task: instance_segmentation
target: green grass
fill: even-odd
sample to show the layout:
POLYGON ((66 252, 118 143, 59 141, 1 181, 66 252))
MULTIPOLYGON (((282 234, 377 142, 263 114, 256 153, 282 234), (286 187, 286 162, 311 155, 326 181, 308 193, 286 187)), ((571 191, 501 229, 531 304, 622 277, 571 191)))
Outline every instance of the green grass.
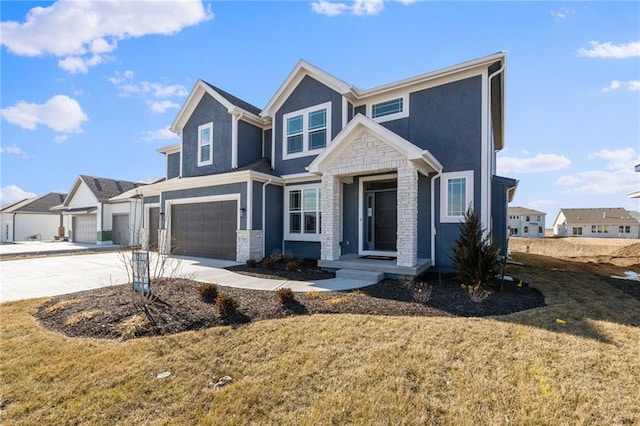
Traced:
POLYGON ((67 337, 44 330, 30 317, 41 300, 0 305, 1 424, 84 424, 88 425, 173 424, 179 425, 216 424, 443 424, 447 425, 566 424, 640 424, 640 326, 640 303, 574 264, 533 255, 519 255, 530 267, 510 267, 510 272, 537 286, 545 295, 549 306, 496 318, 438 318, 337 315, 300 316, 282 320, 262 321, 236 328, 222 327, 170 336, 119 341, 67 337), (224 374, 233 377, 233 383, 216 393, 209 386, 224 374), (157 379, 157 373, 171 371, 169 378, 157 379))

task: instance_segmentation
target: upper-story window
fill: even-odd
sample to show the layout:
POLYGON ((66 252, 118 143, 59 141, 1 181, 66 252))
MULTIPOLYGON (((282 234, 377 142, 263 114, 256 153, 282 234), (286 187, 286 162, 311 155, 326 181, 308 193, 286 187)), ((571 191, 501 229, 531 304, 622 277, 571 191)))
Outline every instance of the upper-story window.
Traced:
POLYGON ((330 140, 331 118, 331 102, 322 104, 289 113, 283 115, 283 121, 284 136, 283 141, 283 159, 288 159, 317 154, 319 150, 324 149, 328 144, 330 140))
POLYGON ((213 123, 208 123, 198 127, 198 167, 202 166, 209 165, 213 163, 213 123))
POLYGON ((405 93, 405 95, 390 99, 387 99, 380 102, 376 102, 367 104, 367 115, 377 122, 383 122, 397 119, 407 117, 409 116, 409 95, 405 93))
POLYGON ((441 187, 441 222, 447 223, 458 222, 462 220, 466 210, 473 202, 473 171, 463 171, 459 172, 443 173, 441 187))

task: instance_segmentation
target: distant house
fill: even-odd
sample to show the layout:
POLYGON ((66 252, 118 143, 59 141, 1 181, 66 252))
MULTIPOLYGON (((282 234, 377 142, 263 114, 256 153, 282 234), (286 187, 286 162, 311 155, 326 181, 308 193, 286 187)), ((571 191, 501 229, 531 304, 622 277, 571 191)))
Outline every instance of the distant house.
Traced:
POLYGON ((541 238, 545 236, 545 228, 546 213, 523 207, 509 207, 507 215, 508 215, 507 223, 510 237, 539 237, 541 238))
POLYGON ((640 238, 640 221, 630 212, 622 208, 586 208, 584 209, 561 209, 554 222, 553 230, 554 236, 594 237, 609 238, 640 238))
POLYGON ((126 181, 83 175, 76 178, 63 204, 52 208, 63 213, 65 227, 70 240, 75 242, 105 244, 112 244, 128 245, 136 241, 134 228, 139 226, 142 216, 142 208, 141 201, 135 198, 113 202, 111 198, 144 185, 144 183, 126 181))
MULTIPOLYGON (((633 192, 629 194, 628 195, 629 198, 640 198, 640 189, 638 190, 633 192)), ((640 164, 639 164, 635 166, 635 172, 640 172, 640 164)))
POLYGON ((43 195, 23 200, 0 207, 0 215, 1 229, 0 242, 26 241, 30 239, 39 240, 52 240, 58 233, 58 227, 62 225, 62 218, 60 212, 54 212, 50 210, 52 206, 58 205, 64 201, 66 194, 58 193, 50 193, 43 195))

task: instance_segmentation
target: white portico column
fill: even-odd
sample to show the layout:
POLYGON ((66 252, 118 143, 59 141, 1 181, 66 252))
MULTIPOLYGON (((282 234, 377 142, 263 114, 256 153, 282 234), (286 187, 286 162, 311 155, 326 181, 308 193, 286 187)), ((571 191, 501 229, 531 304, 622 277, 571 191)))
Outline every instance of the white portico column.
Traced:
POLYGON ((338 260, 341 254, 340 245, 340 187, 339 178, 329 173, 325 173, 322 178, 322 191, 321 208, 322 206, 321 257, 322 260, 338 260))
POLYGON ((417 171, 411 162, 407 161, 405 165, 398 168, 397 185, 397 266, 403 266, 412 267, 417 265, 417 245, 418 223, 418 176, 417 171))

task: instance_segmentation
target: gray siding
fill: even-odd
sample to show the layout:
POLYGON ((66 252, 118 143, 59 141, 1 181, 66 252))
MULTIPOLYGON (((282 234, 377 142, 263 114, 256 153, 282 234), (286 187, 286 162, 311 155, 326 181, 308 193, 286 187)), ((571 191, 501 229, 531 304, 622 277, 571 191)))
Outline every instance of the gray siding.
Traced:
MULTIPOLYGON (((499 250, 502 256, 506 255, 507 247, 507 214, 508 208, 507 191, 510 185, 516 183, 511 179, 507 179, 497 176, 493 176, 492 183, 492 198, 491 202, 492 222, 492 240, 494 244, 499 250)), ((541 225, 544 227, 544 223, 541 225)))
POLYGON ((206 93, 201 100, 186 124, 183 131, 182 159, 183 163, 183 177, 197 176, 226 171, 231 169, 232 118, 227 109, 206 93), (197 167, 198 153, 198 126, 213 122, 213 164, 202 167, 197 167))
POLYGON ((358 207, 359 193, 359 178, 355 178, 352 184, 343 184, 343 235, 341 247, 342 247, 342 254, 358 254, 358 243, 359 224, 358 219, 359 211, 358 207))
POLYGON ((238 120, 238 167, 241 167, 258 160, 262 157, 262 131, 261 129, 242 120, 238 120))
POLYGON ((331 132, 331 139, 333 139, 341 129, 342 119, 342 96, 338 93, 309 76, 305 76, 293 92, 277 112, 275 115, 274 124, 276 146, 275 157, 275 171, 281 175, 306 172, 305 167, 312 162, 316 155, 288 160, 282 160, 283 147, 282 143, 283 127, 282 118, 284 114, 330 101, 332 102, 332 106, 331 121, 332 125, 331 132))
POLYGON ((362 105, 354 108, 354 116, 358 114, 366 115, 366 105, 362 105))
POLYGON ((266 216, 265 237, 265 255, 268 256, 272 254, 275 250, 282 251, 283 231, 283 189, 281 186, 269 185, 266 190, 266 201, 267 199, 265 215, 266 216))
POLYGON ((253 200, 252 229, 257 230, 263 229, 262 226, 262 182, 253 182, 253 200))
POLYGON ((289 241, 285 241, 285 247, 284 256, 290 256, 306 258, 315 259, 319 259, 321 254, 321 249, 320 242, 289 241))
POLYGON ((263 142, 263 152, 262 157, 271 159, 272 155, 272 131, 273 130, 269 129, 264 131, 263 142))
POLYGON ((167 179, 178 177, 180 172, 180 153, 174 153, 166 155, 167 165, 167 179))
POLYGON ((419 173, 418 188, 418 258, 431 258, 431 203, 430 192, 431 178, 420 174, 419 173))
MULTIPOLYGON (((200 197, 231 194, 240 194, 240 200, 238 208, 247 208, 247 193, 246 189, 247 185, 244 181, 239 183, 227 184, 207 187, 195 188, 173 191, 169 191, 162 193, 162 202, 160 206, 161 212, 164 212, 165 206, 165 202, 171 200, 177 200, 185 198, 200 197)), ((240 229, 246 229, 246 216, 240 219, 240 229)), ((198 202, 197 200, 193 202, 198 202)))

